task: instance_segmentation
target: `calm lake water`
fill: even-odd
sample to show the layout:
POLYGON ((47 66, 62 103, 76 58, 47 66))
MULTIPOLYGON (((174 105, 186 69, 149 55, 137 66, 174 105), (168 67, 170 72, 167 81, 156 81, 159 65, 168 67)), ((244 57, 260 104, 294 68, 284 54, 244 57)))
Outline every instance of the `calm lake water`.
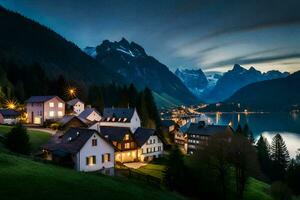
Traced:
POLYGON ((300 147, 300 114, 290 113, 275 113, 253 114, 224 113, 220 114, 206 114, 208 121, 215 124, 224 125, 231 123, 232 127, 236 128, 239 122, 243 125, 247 122, 256 138, 258 139, 261 134, 267 138, 270 144, 273 138, 278 132, 282 136, 286 144, 289 151, 291 157, 295 156, 296 152, 300 147))

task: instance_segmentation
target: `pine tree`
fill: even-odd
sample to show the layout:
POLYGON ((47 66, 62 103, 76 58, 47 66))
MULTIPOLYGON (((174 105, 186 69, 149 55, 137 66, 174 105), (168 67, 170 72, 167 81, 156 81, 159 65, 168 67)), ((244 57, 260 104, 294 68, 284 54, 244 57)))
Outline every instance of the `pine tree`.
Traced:
POLYGON ((253 144, 255 143, 255 139, 253 133, 247 123, 244 125, 243 132, 244 136, 248 138, 252 145, 253 144))
POLYGON ((270 175, 271 162, 270 153, 270 148, 267 140, 261 135, 257 143, 256 150, 257 148, 257 155, 260 166, 261 169, 264 174, 269 175, 270 175))
POLYGON ((175 146, 171 151, 168 157, 168 159, 166 165, 166 169, 165 178, 164 176, 167 186, 172 190, 183 191, 185 183, 184 184, 185 174, 185 166, 182 154, 177 146, 175 146))
POLYGON ((282 180, 284 177, 289 160, 289 154, 286 146, 285 143, 280 134, 276 134, 273 138, 272 140, 271 149, 272 170, 272 178, 275 180, 282 180))
POLYGON ((160 123, 160 120, 159 113, 156 106, 152 93, 152 92, 149 88, 145 88, 144 92, 146 103, 147 110, 149 115, 150 119, 155 122, 155 124, 157 127, 160 123))

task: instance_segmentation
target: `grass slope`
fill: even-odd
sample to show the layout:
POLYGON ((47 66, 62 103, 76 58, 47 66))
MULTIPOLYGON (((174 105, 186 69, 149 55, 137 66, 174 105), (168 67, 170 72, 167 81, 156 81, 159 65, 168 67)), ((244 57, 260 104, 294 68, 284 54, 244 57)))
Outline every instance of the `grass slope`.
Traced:
POLYGON ((267 184, 263 182, 257 180, 253 178, 250 178, 249 183, 248 182, 247 188, 244 195, 245 199, 246 200, 253 200, 257 199, 262 200, 272 200, 272 198, 270 195, 270 185, 267 184))
MULTIPOLYGON (((44 144, 50 139, 51 135, 48 133, 40 131, 27 130, 28 133, 30 138, 31 150, 32 152, 36 152, 42 144, 44 144)), ((13 128, 12 126, 0 125, 0 135, 5 135, 13 128)))
POLYGON ((143 183, 114 178, 102 175, 98 175, 82 173, 56 166, 35 162, 28 159, 6 154, 0 151, 0 196, 2 200, 8 199, 12 200, 27 199, 39 199, 48 200, 62 199, 66 200, 87 199, 133 199, 131 200, 140 199, 146 200, 149 199, 154 200, 162 199, 166 200, 177 199, 181 199, 183 198, 172 193, 151 187, 143 183))

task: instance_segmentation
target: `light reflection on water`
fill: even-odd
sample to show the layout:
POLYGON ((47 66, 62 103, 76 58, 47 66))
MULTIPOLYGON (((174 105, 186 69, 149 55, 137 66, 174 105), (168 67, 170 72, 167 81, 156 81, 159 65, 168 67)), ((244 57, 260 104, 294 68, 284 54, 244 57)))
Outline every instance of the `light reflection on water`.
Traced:
POLYGON ((207 119, 211 123, 221 125, 227 125, 230 123, 235 130, 239 123, 243 126, 246 122, 249 126, 257 139, 262 133, 268 140, 270 144, 273 138, 277 133, 281 134, 286 144, 292 158, 295 154, 296 150, 300 148, 300 117, 298 113, 257 113, 253 114, 235 113, 215 113, 211 114, 205 114, 207 119))

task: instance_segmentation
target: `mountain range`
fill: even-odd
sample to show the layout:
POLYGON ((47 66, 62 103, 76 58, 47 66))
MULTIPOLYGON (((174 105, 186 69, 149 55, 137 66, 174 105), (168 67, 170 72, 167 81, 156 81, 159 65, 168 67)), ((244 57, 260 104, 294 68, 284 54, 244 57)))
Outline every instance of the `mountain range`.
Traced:
POLYGON ((19 14, 8 10, 0 6, 0 59, 27 64, 38 63, 44 70, 50 78, 56 77, 61 74, 69 79, 83 82, 86 84, 94 84, 99 85, 108 84, 113 82, 120 85, 133 83, 139 88, 149 87, 154 93, 157 98, 159 103, 162 102, 166 104, 185 104, 196 103, 197 100, 181 81, 164 65, 151 56, 147 55, 144 49, 134 42, 129 43, 125 38, 118 42, 111 42, 106 40, 100 45, 94 48, 86 48, 84 52, 73 43, 64 38, 50 29, 19 14))
POLYGON ((288 111, 294 109, 300 109, 300 95, 299 91, 300 85, 300 70, 284 78, 269 80, 253 83, 242 88, 238 90, 235 94, 224 102, 231 103, 239 103, 241 106, 249 108, 253 110, 276 111, 288 111))
POLYGON ((200 95, 203 91, 208 85, 208 80, 206 76, 201 69, 194 70, 192 69, 181 69, 177 68, 175 72, 175 74, 187 87, 195 96, 200 97, 200 95))
MULTIPOLYGON (((248 70, 244 68, 238 64, 235 64, 232 69, 226 72, 222 75, 215 73, 211 73, 206 77, 200 76, 195 78, 195 76, 191 76, 186 73, 177 73, 181 70, 176 70, 175 74, 180 77, 189 89, 204 102, 218 102, 223 101, 233 95, 236 91, 245 86, 249 84, 261 81, 282 78, 286 77, 290 74, 287 72, 283 72, 273 70, 263 73, 257 70, 253 67, 249 68, 248 70), (208 83, 209 87, 205 86, 201 83, 202 84, 198 83, 205 79, 210 80, 208 83), (201 88, 201 90, 197 90, 194 88, 201 88), (197 78, 199 79, 199 82, 196 81, 197 78)), ((195 74, 198 70, 192 72, 195 74)))
POLYGON ((171 104, 177 105, 183 103, 188 104, 197 103, 197 99, 195 97, 180 80, 180 79, 173 74, 166 65, 161 63, 153 57, 147 54, 143 47, 136 43, 127 41, 124 37, 119 41, 113 41, 105 40, 99 45, 95 47, 87 47, 83 50, 101 65, 109 69, 116 74, 120 75, 128 83, 134 83, 137 88, 141 89, 145 87, 151 88, 155 93, 156 98, 160 105, 171 104))

